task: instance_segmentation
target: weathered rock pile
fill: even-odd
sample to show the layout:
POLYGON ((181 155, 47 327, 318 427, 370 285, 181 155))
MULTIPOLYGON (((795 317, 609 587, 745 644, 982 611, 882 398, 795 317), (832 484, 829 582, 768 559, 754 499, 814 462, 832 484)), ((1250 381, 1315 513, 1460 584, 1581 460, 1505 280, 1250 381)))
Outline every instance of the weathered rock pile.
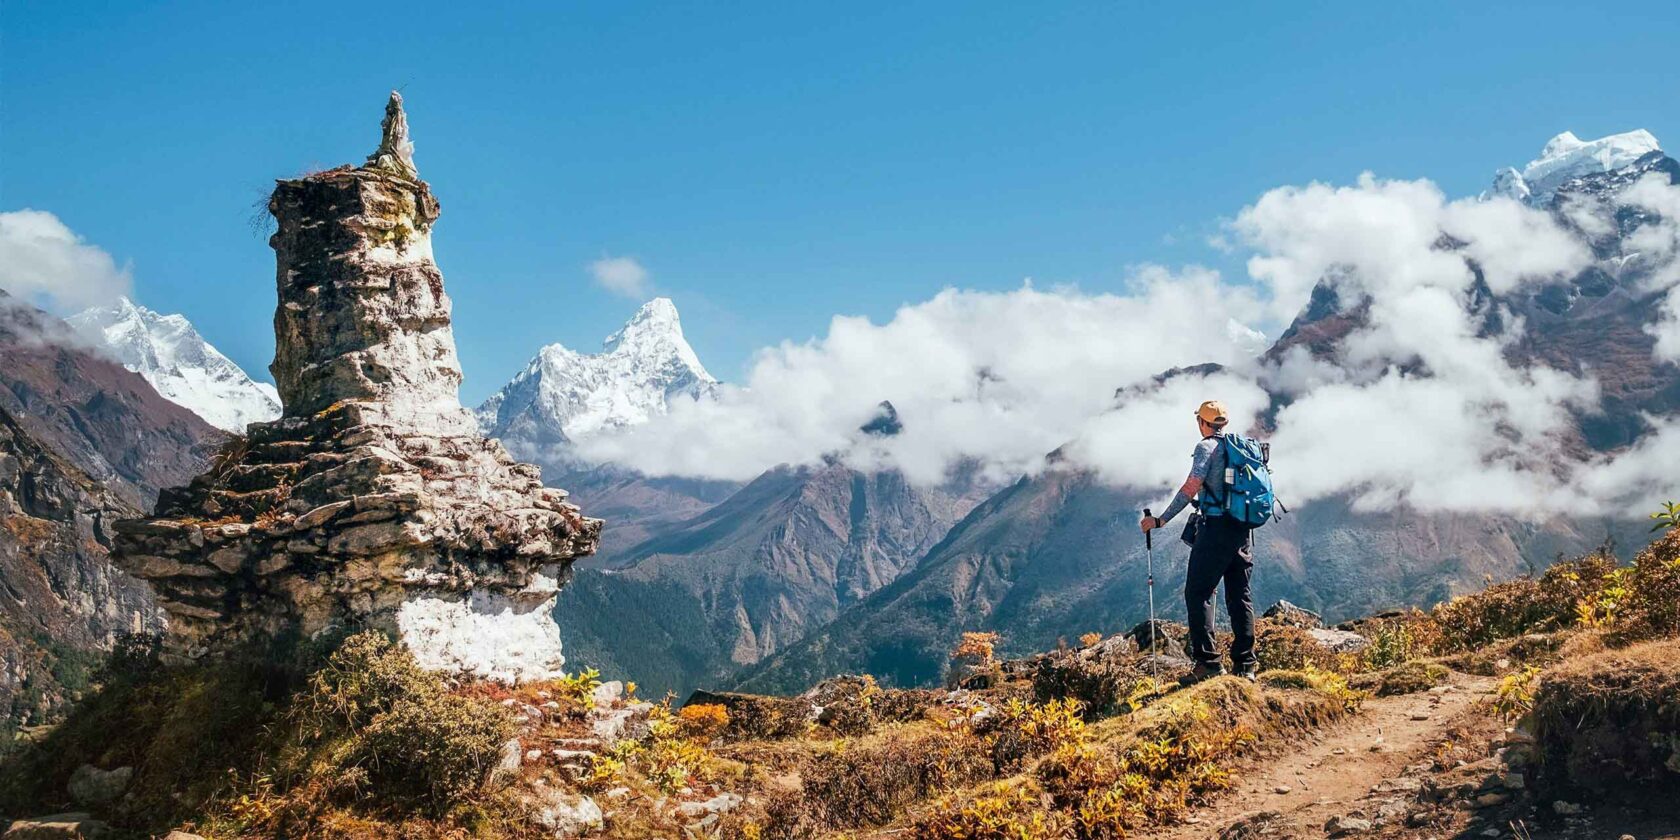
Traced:
POLYGON ((380 147, 361 168, 342 167, 278 183, 268 207, 279 225, 271 241, 277 256, 276 358, 271 367, 286 410, 280 420, 256 424, 189 486, 163 492, 153 518, 118 524, 118 564, 151 582, 169 616, 171 649, 192 656, 258 638, 363 626, 393 628, 425 667, 506 680, 556 677, 563 662, 552 608, 574 558, 595 550, 602 522, 584 517, 561 490, 542 487, 538 468, 513 461, 498 441, 482 438, 457 398, 461 376, 450 325, 450 305, 429 241, 440 206, 415 170, 400 96, 392 93, 380 147))

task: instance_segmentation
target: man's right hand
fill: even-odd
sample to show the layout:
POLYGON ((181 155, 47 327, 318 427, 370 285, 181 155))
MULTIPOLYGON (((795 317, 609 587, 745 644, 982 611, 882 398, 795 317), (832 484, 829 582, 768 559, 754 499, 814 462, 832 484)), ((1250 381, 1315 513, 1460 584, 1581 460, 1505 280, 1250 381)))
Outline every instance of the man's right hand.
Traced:
POLYGON ((1157 517, 1143 517, 1140 522, 1140 530, 1146 534, 1153 529, 1161 527, 1164 523, 1157 517))

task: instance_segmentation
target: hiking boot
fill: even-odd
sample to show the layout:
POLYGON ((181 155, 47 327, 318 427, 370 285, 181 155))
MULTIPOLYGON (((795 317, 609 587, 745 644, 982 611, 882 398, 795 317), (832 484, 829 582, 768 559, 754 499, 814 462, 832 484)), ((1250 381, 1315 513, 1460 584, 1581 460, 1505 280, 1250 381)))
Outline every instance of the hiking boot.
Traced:
POLYGON ((1237 669, 1235 673, 1239 677, 1253 683, 1258 681, 1258 670, 1256 666, 1244 666, 1237 669))
POLYGON ((1190 673, 1179 680, 1180 687, 1187 687, 1209 679, 1225 675, 1224 667, 1218 664, 1214 665, 1197 664, 1190 673))

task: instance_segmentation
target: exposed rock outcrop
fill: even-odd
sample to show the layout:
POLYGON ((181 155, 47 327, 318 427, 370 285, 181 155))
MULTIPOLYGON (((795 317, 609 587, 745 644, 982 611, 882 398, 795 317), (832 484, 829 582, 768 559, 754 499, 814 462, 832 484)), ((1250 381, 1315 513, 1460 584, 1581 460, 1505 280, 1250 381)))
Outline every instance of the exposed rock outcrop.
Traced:
POLYGON ((498 442, 481 437, 457 398, 461 375, 450 324, 450 306, 429 240, 440 206, 415 170, 400 96, 392 93, 380 146, 363 168, 342 167, 278 183, 268 206, 279 225, 271 240, 277 260, 276 356, 271 368, 285 408, 281 419, 256 425, 189 486, 163 493, 153 519, 119 524, 118 562, 153 583, 170 618, 170 649, 188 656, 294 630, 310 636, 332 628, 370 626, 396 630, 424 667, 518 681, 557 676, 563 662, 552 603, 575 558, 595 550, 602 522, 583 517, 562 491, 543 487, 536 467, 515 462, 498 442))

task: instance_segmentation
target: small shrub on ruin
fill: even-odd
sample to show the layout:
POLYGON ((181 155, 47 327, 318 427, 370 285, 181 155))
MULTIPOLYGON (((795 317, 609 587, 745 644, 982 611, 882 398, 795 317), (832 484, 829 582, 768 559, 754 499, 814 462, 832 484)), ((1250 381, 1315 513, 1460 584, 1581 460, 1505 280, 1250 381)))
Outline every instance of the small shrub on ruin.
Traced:
POLYGON ((717 737, 728 727, 730 720, 727 709, 719 704, 696 704, 683 707, 678 713, 678 717, 686 733, 702 741, 709 741, 717 737))
POLYGON ((601 684, 599 671, 593 668, 586 668, 574 674, 565 675, 554 681, 554 686, 557 697, 563 701, 568 701, 573 704, 587 707, 593 703, 593 693, 601 684))
POLYGON ((1090 632, 1079 636, 1080 646, 1088 648, 1094 646, 1103 640, 1103 635, 1097 632, 1090 632))

